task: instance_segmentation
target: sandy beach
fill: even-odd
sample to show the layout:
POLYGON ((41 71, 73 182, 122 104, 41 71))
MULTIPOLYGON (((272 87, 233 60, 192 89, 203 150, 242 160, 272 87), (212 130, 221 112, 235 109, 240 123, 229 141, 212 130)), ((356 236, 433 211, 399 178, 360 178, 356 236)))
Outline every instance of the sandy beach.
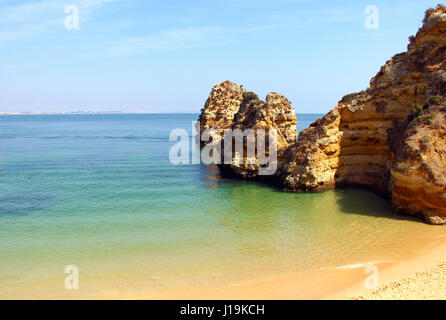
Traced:
POLYGON ((221 299, 225 300, 232 299, 244 299, 248 297, 252 299, 272 299, 293 300, 297 299, 304 300, 310 299, 319 300, 417 300, 446 299, 446 242, 440 240, 426 249, 423 253, 416 257, 409 257, 404 261, 375 263, 379 271, 379 288, 372 290, 366 289, 365 282, 368 276, 365 272, 365 263, 351 266, 343 266, 316 271, 284 274, 278 277, 265 278, 248 281, 228 286, 203 290, 191 289, 147 297, 151 299, 221 299))
POLYGON ((446 299, 446 263, 442 263, 423 272, 418 272, 413 275, 398 281, 393 281, 386 285, 384 285, 378 289, 363 296, 358 296, 353 299, 360 300, 416 300, 420 299, 425 300, 442 300, 446 299))
POLYGON ((385 269, 380 272, 379 279, 379 287, 374 290, 365 290, 363 282, 359 282, 347 290, 343 290, 333 295, 329 295, 327 299, 380 300, 441 300, 446 299, 446 245, 443 241, 432 245, 425 253, 413 259, 397 263, 385 269))

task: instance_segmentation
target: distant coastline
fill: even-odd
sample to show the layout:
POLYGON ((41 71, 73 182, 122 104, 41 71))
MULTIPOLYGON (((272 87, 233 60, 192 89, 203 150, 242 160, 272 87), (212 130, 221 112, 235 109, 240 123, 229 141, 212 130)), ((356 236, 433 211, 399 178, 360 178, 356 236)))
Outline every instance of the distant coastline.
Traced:
POLYGON ((0 112, 0 115, 72 115, 95 114, 159 114, 159 112, 136 111, 130 111, 126 112, 120 111, 45 111, 37 111, 33 112, 0 112))
MULTIPOLYGON (((165 114, 199 114, 199 112, 163 112, 129 111, 51 111, 45 112, 37 111, 35 112, 0 112, 0 116, 3 115, 108 115, 119 114, 123 115, 128 114, 156 114, 160 115, 165 114)), ((308 113, 303 112, 295 114, 299 115, 316 115, 321 117, 325 114, 321 113, 308 113)))

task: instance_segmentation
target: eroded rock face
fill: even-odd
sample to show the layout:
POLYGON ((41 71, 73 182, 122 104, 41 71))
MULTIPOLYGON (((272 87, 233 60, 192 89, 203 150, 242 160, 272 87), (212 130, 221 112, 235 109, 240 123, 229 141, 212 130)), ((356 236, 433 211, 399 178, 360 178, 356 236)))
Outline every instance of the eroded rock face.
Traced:
POLYGON ((262 130, 267 137, 273 128, 277 134, 277 155, 273 167, 277 168, 281 163, 283 153, 289 146, 297 141, 297 120, 295 111, 288 99, 281 94, 273 93, 268 94, 265 101, 260 100, 254 93, 247 93, 242 86, 226 81, 214 87, 200 116, 200 134, 209 129, 215 129, 216 139, 210 139, 215 143, 220 143, 220 139, 225 139, 225 129, 234 132, 238 130, 247 134, 251 129, 253 140, 249 142, 254 146, 254 153, 250 155, 247 151, 247 141, 243 142, 243 153, 235 148, 235 139, 232 145, 232 153, 228 156, 230 161, 225 162, 224 147, 221 151, 221 170, 225 173, 245 179, 258 177, 260 168, 268 167, 259 156, 259 152, 265 150, 262 154, 269 158, 270 143, 268 139, 257 139, 262 130), (264 142, 259 151, 258 144, 264 140, 264 142))
POLYGON ((345 96, 335 108, 300 134, 298 143, 290 147, 285 153, 286 158, 285 165, 279 177, 279 183, 286 189, 296 191, 316 191, 339 186, 358 186, 374 190, 379 193, 392 199, 393 206, 397 211, 412 214, 422 214, 432 223, 446 222, 446 190, 443 181, 445 176, 444 117, 441 107, 426 106, 426 101, 433 96, 446 96, 446 14, 439 8, 427 16, 423 25, 416 37, 412 38, 406 53, 396 55, 383 66, 378 74, 371 80, 370 89, 360 93, 345 96), (418 117, 432 116, 436 119, 433 126, 424 127, 419 121, 413 121, 415 111, 418 117), (423 134, 432 136, 431 148, 420 149, 420 142, 423 134), (419 113, 420 106, 425 106, 425 110, 419 113))
POLYGON ((239 110, 235 117, 231 128, 233 132, 238 129, 245 133, 249 128, 253 130, 254 138, 250 143, 255 144, 255 156, 250 157, 247 151, 247 142, 243 146, 243 155, 239 153, 233 145, 232 161, 232 165, 221 165, 222 169, 244 179, 259 177, 259 169, 262 167, 272 167, 271 171, 263 174, 266 178, 270 178, 276 174, 278 168, 283 165, 282 161, 284 151, 291 145, 297 141, 297 120, 295 111, 288 99, 282 95, 277 93, 272 93, 268 94, 265 101, 260 100, 254 93, 246 93, 239 110), (271 130, 277 140, 276 144, 272 145, 267 137, 269 136, 271 130), (259 154, 265 154, 266 158, 271 156, 272 160, 267 163, 264 161, 259 161, 259 154), (270 145, 275 151, 275 155, 270 153, 270 145), (261 130, 265 135, 261 136, 261 130))
POLYGON ((443 101, 442 105, 432 106, 410 123, 396 153, 396 158, 392 167, 390 189, 394 211, 405 213, 414 214, 422 213, 431 224, 446 224, 446 218, 446 105, 443 101))
POLYGON ((276 129, 278 134, 278 149, 285 149, 290 144, 297 142, 297 120, 294 108, 292 106, 290 101, 282 95, 277 93, 271 93, 267 95, 265 103, 256 96, 249 96, 245 95, 245 97, 231 127, 233 129, 239 129, 243 130, 250 129, 276 129))
POLYGON ((200 132, 209 129, 215 129, 222 139, 224 134, 224 130, 231 128, 235 115, 238 111, 243 100, 243 95, 245 91, 244 87, 228 81, 225 81, 213 87, 209 97, 207 100, 199 118, 200 124, 200 132))

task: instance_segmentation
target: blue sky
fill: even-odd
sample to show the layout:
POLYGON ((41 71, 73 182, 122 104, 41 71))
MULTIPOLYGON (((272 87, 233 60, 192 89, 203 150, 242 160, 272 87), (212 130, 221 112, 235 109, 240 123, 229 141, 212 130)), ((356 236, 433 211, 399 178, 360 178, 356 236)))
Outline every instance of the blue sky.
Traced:
POLYGON ((174 1, 126 0, 44 0, 38 1, 0 0, 0 112, 84 110, 100 111, 199 112, 213 85, 225 80, 235 81, 263 97, 270 91, 280 92, 290 99, 298 113, 321 113, 330 110, 344 94, 365 89, 382 64, 395 54, 406 50, 409 35, 415 34, 421 24, 425 9, 434 6, 438 1, 416 0, 361 1, 357 0, 324 1, 296 0, 243 1, 225 0, 174 1), (78 5, 80 21, 78 30, 66 30, 65 25, 65 8, 69 5, 78 5), (367 15, 364 10, 370 4, 379 8, 379 29, 368 30, 364 24, 367 15))

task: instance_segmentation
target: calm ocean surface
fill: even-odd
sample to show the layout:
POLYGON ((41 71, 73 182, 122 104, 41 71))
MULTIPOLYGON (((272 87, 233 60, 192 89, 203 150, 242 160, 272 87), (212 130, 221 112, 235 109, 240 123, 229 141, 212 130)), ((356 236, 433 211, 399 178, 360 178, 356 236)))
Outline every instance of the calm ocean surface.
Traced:
MULTIPOLYGON (((0 298, 31 297, 62 297, 67 294, 64 288, 65 266, 75 264, 80 270, 81 297, 93 297, 133 290, 155 294, 181 287, 193 286, 230 285, 238 281, 291 271, 315 270, 371 261, 394 260, 418 252, 420 243, 430 244, 444 229, 426 225, 419 220, 400 216, 391 212, 389 203, 369 192, 349 189, 313 194, 285 193, 261 184, 220 179, 215 169, 200 165, 174 166, 169 163, 169 134, 172 129, 183 128, 190 131, 197 114, 178 115, 58 115, 0 116, 0 298)), ((298 115, 300 131, 321 115, 298 115)))

